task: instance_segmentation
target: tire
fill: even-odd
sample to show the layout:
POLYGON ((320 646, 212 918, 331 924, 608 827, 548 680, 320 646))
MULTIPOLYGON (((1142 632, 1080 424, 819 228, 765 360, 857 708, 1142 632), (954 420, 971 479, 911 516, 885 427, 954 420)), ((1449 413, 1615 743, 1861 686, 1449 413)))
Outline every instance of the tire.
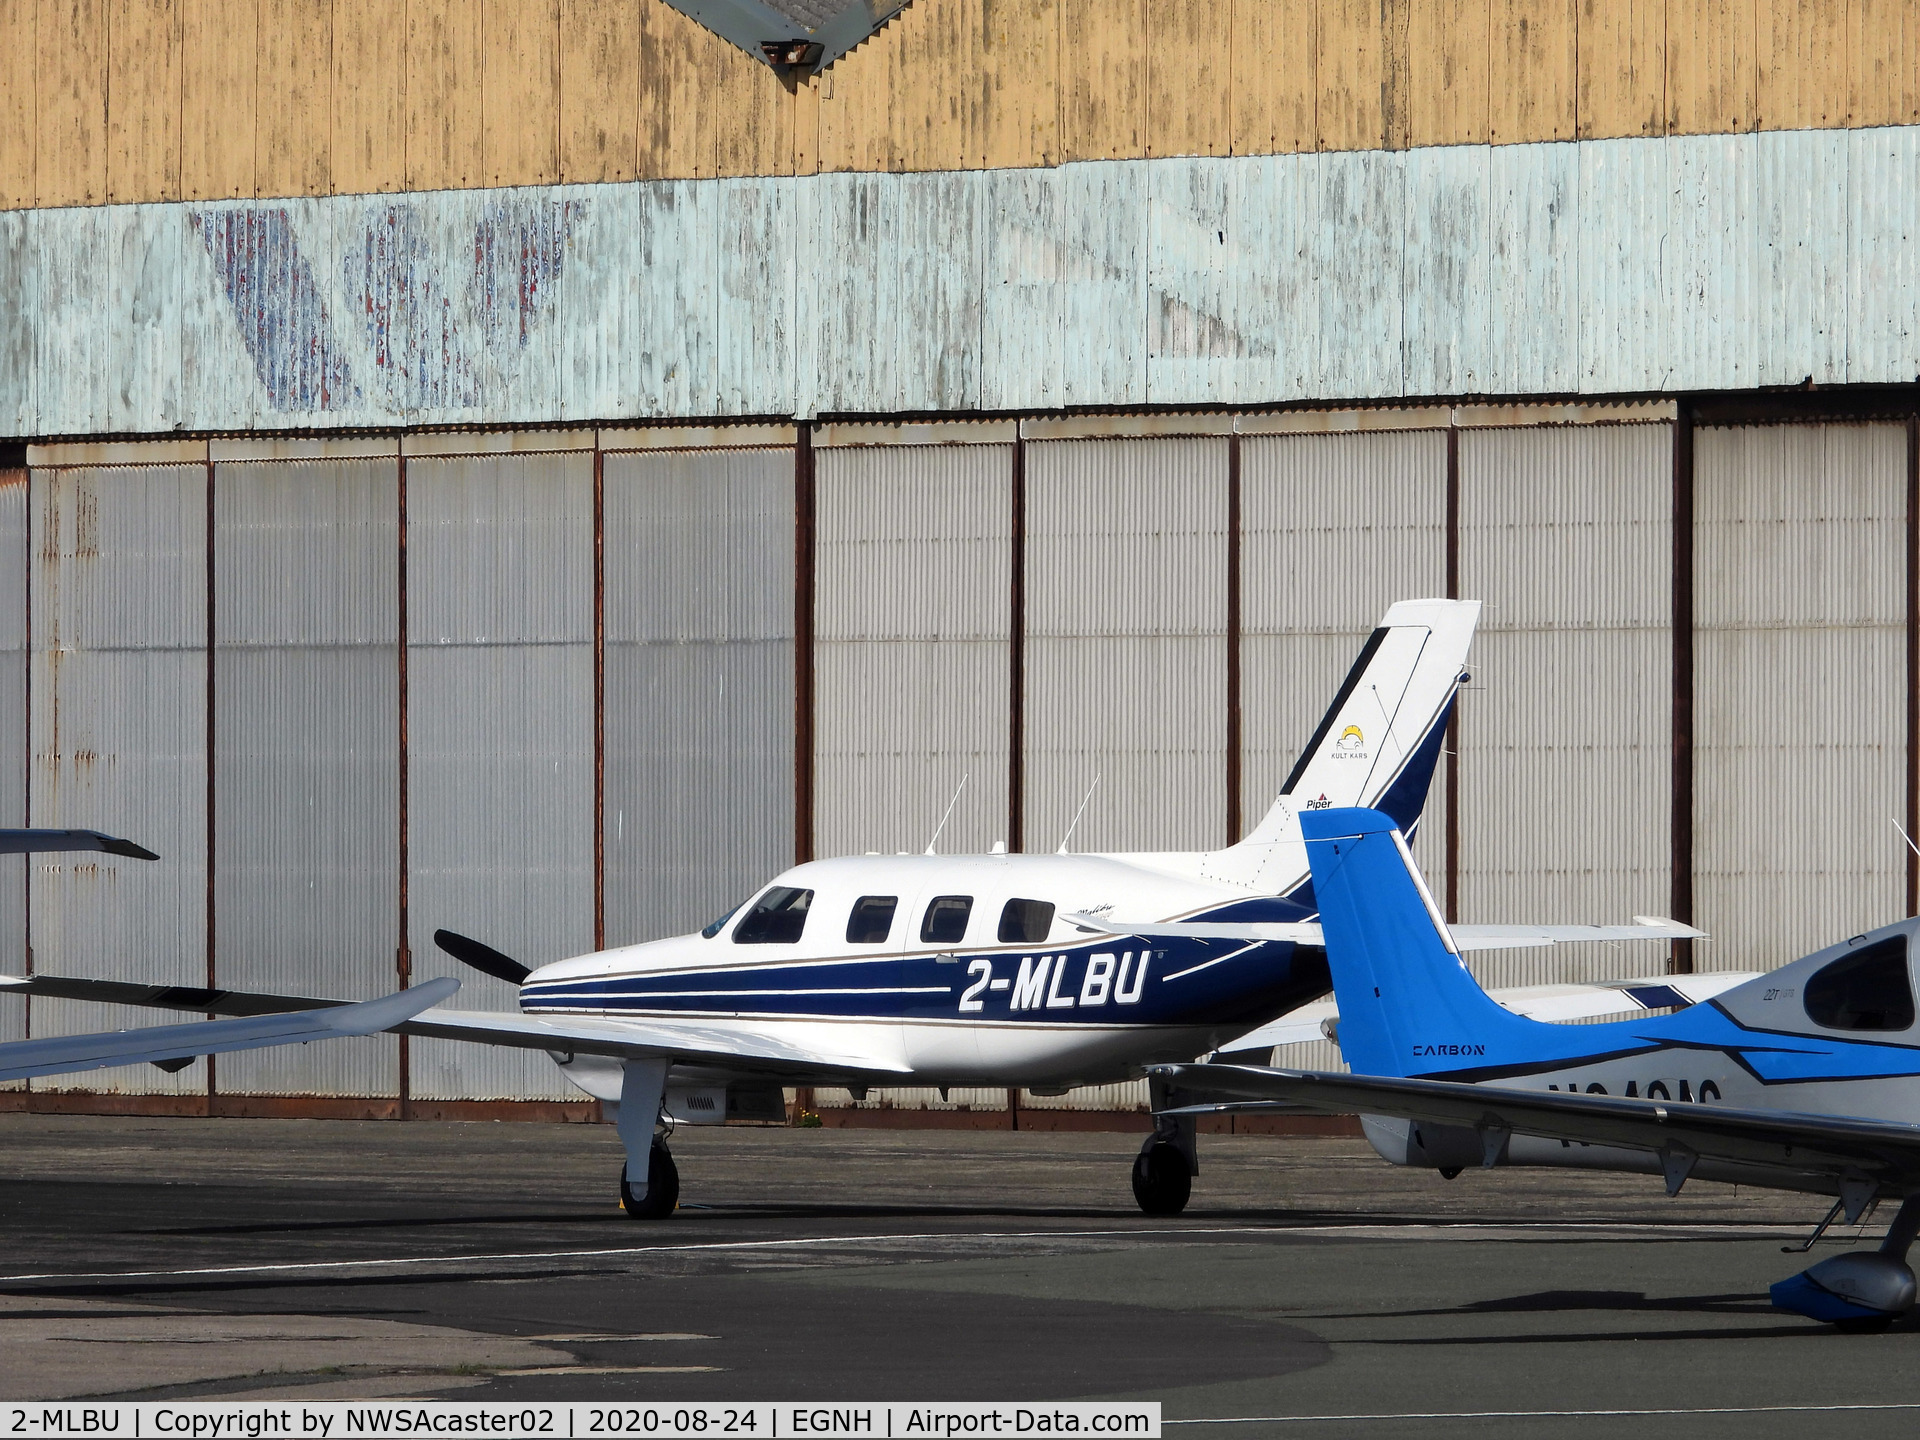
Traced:
POLYGON ((648 1188, 645 1198, 636 1200, 629 1185, 627 1167, 623 1164, 620 1182, 622 1208, 631 1220, 656 1220, 670 1217, 678 1209, 679 1179, 676 1165, 666 1145, 656 1139, 651 1149, 649 1160, 648 1188))
POLYGON ((1136 1158, 1132 1172, 1133 1192, 1141 1210, 1149 1216, 1172 1216, 1182 1212, 1190 1199, 1192 1181, 1185 1156, 1175 1144, 1163 1142, 1155 1144, 1136 1158))

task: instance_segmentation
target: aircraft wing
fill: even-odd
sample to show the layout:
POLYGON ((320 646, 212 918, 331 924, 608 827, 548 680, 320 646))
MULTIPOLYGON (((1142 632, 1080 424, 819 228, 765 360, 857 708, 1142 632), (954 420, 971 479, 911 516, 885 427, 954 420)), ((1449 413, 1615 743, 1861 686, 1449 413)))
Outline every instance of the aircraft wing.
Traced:
POLYGON ((1152 1066, 1148 1072, 1168 1082, 1171 1113, 1200 1114, 1302 1107, 1332 1113, 1383 1115, 1479 1131, 1493 1155, 1509 1133, 1659 1153, 1668 1164, 1670 1189, 1676 1166, 1682 1180, 1696 1159, 1824 1175, 1855 1174, 1896 1185, 1920 1182, 1920 1126, 1845 1117, 1566 1092, 1524 1091, 1463 1083, 1221 1065, 1152 1066))
MULTIPOLYGON (((1563 943, 1638 941, 1665 941, 1708 938, 1706 932, 1664 917, 1637 916, 1631 925, 1449 925, 1449 930, 1459 951, 1531 948, 1563 943)), ((1084 931, 1126 936, 1255 941, 1290 941, 1300 945, 1323 946, 1324 940, 1319 922, 1130 922, 1092 914, 1071 914, 1064 918, 1084 931)))
MULTIPOLYGON (((424 1009, 382 1027, 399 1033, 553 1052, 594 1054, 623 1059, 660 1058, 773 1077, 796 1077, 826 1084, 843 1077, 853 1083, 894 1084, 912 1068, 867 1056, 847 1056, 806 1047, 777 1034, 722 1022, 620 1021, 586 1017, 424 1009)), ((154 986, 36 974, 25 978, 0 976, 0 991, 224 1015, 251 1016, 341 1007, 347 1003, 333 999, 171 986, 154 986)))
MULTIPOLYGON (((1705 972, 1596 982, 1498 988, 1487 991, 1494 1000, 1515 1013, 1544 1022, 1562 1022, 1655 1009, 1680 1008, 1706 1000, 1758 977, 1760 972, 1705 972)), ((1301 1006, 1220 1048, 1224 1052, 1237 1052, 1321 1039, 1338 1020, 1337 1006, 1331 998, 1301 1006)))
POLYGON ((374 1033, 395 1026, 453 994, 460 987, 454 979, 441 979, 367 1002, 219 1020, 0 1043, 0 1081, 151 1062, 191 1059, 198 1056, 374 1033))
POLYGON ((0 829, 0 854, 66 851, 95 851, 151 861, 159 858, 156 854, 132 841, 95 831, 78 829, 0 829))

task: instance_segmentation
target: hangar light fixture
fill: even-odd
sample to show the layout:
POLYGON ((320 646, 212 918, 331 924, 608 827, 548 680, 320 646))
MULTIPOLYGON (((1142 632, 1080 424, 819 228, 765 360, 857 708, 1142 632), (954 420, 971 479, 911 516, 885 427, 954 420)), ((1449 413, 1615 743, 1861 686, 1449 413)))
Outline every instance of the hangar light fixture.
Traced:
POLYGON ((822 45, 805 39, 790 39, 774 41, 763 41, 760 47, 769 64, 776 68, 787 69, 812 65, 818 61, 823 51, 822 45))

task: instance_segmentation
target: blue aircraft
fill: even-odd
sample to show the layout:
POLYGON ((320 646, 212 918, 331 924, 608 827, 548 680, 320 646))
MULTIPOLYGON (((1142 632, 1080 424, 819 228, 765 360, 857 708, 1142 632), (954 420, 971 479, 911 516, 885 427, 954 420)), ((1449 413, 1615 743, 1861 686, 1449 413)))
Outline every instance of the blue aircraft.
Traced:
POLYGON ((1879 1250, 1837 1255, 1771 1287, 1775 1306, 1849 1329, 1879 1329, 1914 1307, 1917 1284, 1905 1258, 1920 1226, 1920 1086, 1920 1045, 1910 955, 1920 919, 1905 920, 1833 945, 1676 1013, 1597 1025, 1556 1025, 1517 1015, 1493 1001, 1470 974, 1394 820, 1374 809, 1329 809, 1300 816, 1339 1013, 1337 1037, 1351 1075, 1212 1063, 1152 1067, 1156 1110, 1169 1117, 1289 1106, 1362 1115, 1367 1137, 1382 1156, 1396 1164, 1434 1168, 1450 1179, 1468 1165, 1546 1165, 1662 1174, 1672 1195, 1691 1177, 1836 1196, 1806 1248, 1842 1213, 1851 1224, 1881 1199, 1900 1202, 1879 1250))

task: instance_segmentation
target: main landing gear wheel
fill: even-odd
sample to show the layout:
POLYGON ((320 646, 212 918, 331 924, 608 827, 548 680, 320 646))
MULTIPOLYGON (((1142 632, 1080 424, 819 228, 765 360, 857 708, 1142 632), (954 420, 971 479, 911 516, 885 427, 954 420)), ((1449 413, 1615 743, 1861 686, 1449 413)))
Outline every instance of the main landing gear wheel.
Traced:
POLYGON ((1177 1145, 1163 1142, 1155 1144, 1137 1156, 1132 1169, 1132 1188, 1137 1202, 1144 1213, 1155 1216, 1169 1216, 1181 1213, 1190 1199, 1192 1180, 1186 1157, 1177 1145))
POLYGON ((630 1219, 641 1220, 663 1219, 672 1215, 677 1208, 679 1189, 679 1179, 675 1163, 666 1145, 656 1138, 652 1145, 649 1158, 647 1194, 641 1199, 636 1199, 629 1184, 627 1167, 623 1164, 620 1183, 622 1207, 630 1219))

